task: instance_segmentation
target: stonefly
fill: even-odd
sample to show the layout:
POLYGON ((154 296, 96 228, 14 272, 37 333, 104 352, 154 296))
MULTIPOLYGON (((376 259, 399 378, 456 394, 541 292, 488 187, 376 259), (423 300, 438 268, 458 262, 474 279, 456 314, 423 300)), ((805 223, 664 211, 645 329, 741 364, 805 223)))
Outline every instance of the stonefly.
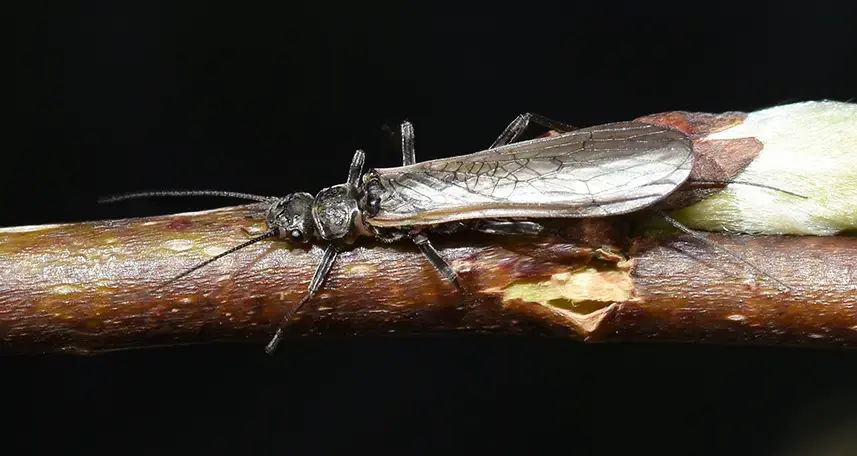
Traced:
POLYGON ((266 348, 267 353, 273 353, 280 341, 286 324, 319 290, 339 253, 361 236, 370 236, 387 243, 410 238, 438 271, 463 292, 456 272, 442 257, 429 241, 430 233, 448 233, 468 229, 494 234, 533 235, 542 232, 542 226, 532 219, 599 217, 626 214, 651 206, 667 197, 689 178, 694 160, 692 140, 677 129, 639 122, 620 122, 580 129, 537 115, 528 113, 517 116, 487 150, 466 155, 416 163, 413 125, 406 121, 401 124, 403 167, 364 170, 365 153, 360 149, 354 154, 346 182, 323 189, 316 196, 298 191, 280 198, 221 191, 161 191, 126 194, 100 199, 103 203, 150 196, 223 196, 265 202, 267 231, 204 262, 166 282, 170 283, 222 257, 267 238, 276 237, 295 243, 306 243, 316 238, 329 242, 304 297, 288 311, 266 348), (561 134, 514 143, 531 122, 549 128, 561 134))

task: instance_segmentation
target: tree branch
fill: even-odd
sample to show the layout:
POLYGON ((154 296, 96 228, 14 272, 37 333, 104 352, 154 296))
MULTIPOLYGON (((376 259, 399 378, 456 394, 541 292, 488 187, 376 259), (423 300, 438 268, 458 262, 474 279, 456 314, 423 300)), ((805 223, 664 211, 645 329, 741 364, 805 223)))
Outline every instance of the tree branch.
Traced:
MULTIPOLYGON (((794 288, 785 292, 725 257, 720 250, 686 237, 645 237, 632 241, 630 262, 592 261, 593 248, 623 237, 621 219, 566 222, 563 237, 514 239, 472 234, 438 239, 436 243, 460 274, 471 295, 463 299, 411 245, 362 245, 341 255, 322 291, 290 325, 289 334, 418 333, 461 331, 556 335, 592 341, 649 340, 773 343, 833 346, 857 345, 857 294, 853 293, 854 266, 857 262, 857 238, 710 236, 715 242, 745 256, 794 288)), ((258 205, 192 214, 5 230, 2 235, 0 310, 0 334, 5 352, 64 350, 79 353, 117 348, 244 339, 262 344, 286 310, 300 299, 321 254, 321 248, 291 249, 279 240, 264 241, 199 270, 153 297, 140 298, 139 293, 264 229, 258 221, 258 205)))
MULTIPOLYGON (((560 336, 595 342, 638 340, 849 347, 857 346, 857 238, 841 236, 747 236, 708 234, 709 239, 751 261, 791 287, 788 291, 717 249, 687 236, 651 229, 633 232, 638 220, 626 217, 547 221, 552 234, 538 238, 507 238, 469 233, 432 240, 459 273, 469 294, 462 296, 409 244, 379 244, 366 240, 340 256, 319 295, 299 313, 289 327, 288 336, 312 334, 490 332, 560 336), (627 252, 627 259, 613 252, 627 252)), ((134 347, 243 340, 264 345, 284 313, 303 296, 324 247, 294 248, 276 239, 266 240, 228 256, 149 296, 141 295, 188 268, 266 230, 258 204, 202 212, 123 220, 0 229, 0 337, 3 353, 62 351, 80 354, 134 347)), ((743 168, 720 164, 732 174, 743 168)))

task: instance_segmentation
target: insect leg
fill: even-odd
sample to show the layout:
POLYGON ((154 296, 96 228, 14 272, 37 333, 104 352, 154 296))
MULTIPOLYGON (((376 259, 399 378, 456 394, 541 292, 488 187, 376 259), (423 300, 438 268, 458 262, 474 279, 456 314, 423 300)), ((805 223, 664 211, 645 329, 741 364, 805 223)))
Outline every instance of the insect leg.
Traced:
POLYGON ((456 272, 440 255, 430 242, 428 238, 423 232, 414 236, 413 241, 419 248, 424 255, 432 264, 435 268, 456 286, 461 291, 465 291, 461 285, 456 272))
POLYGON ((300 301, 287 312, 272 339, 267 345, 265 349, 268 354, 273 354, 282 338, 285 327, 291 319, 314 295, 320 288, 323 282, 328 275, 333 264, 339 252, 339 247, 334 244, 330 244, 325 251, 321 261, 316 270, 312 278, 306 294, 300 301))
POLYGON ((443 224, 435 225, 432 229, 432 233, 447 234, 452 234, 460 232, 470 228, 470 226, 460 221, 454 222, 448 222, 443 224))
POLYGON ((354 155, 351 163, 347 180, 348 185, 352 187, 356 187, 359 183, 365 161, 365 154, 362 150, 358 149, 354 155))
POLYGON ((536 124, 549 129, 562 133, 578 130, 579 128, 566 123, 548 118, 539 114, 531 113, 531 117, 530 121, 536 124))
POLYGON ((403 156, 403 166, 411 165, 416 163, 414 140, 414 129, 412 123, 408 121, 404 121, 401 125, 402 152, 403 156))
POLYGON ((505 145, 514 142, 524 132, 531 122, 536 124, 562 133, 572 131, 578 128, 565 123, 547 118, 538 114, 528 113, 523 113, 516 117, 505 129, 489 148, 491 149, 505 145))
POLYGON ((522 220, 498 220, 484 219, 474 221, 470 227, 474 230, 488 234, 501 235, 538 235, 543 230, 543 226, 535 222, 522 220))
POLYGON ((517 116, 504 130, 501 134, 491 145, 488 149, 491 149, 505 145, 515 141, 523 132, 527 127, 531 118, 531 113, 524 113, 517 116))

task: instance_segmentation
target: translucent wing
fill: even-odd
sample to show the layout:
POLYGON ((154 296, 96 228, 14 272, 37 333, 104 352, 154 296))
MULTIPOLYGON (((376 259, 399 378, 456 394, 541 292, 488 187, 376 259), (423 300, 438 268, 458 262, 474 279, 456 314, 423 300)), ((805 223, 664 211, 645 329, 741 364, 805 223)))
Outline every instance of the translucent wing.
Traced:
POLYGON ((669 195, 688 178, 693 162, 692 141, 681 132, 666 127, 634 122, 621 122, 583 129, 557 136, 516 143, 482 152, 395 168, 377 169, 373 172, 381 186, 380 211, 367 221, 374 226, 423 225, 478 218, 598 217, 628 213, 651 205, 669 195))

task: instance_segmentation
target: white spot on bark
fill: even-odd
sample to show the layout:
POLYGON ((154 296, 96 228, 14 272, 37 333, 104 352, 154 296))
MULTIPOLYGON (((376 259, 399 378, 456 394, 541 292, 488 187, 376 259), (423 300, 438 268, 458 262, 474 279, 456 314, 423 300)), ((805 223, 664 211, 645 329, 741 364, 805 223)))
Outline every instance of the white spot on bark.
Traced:
POLYGON ((203 252, 207 255, 212 257, 221 254, 227 250, 227 248, 222 246, 208 246, 203 249, 203 252))
POLYGON ((164 246, 169 249, 175 251, 184 251, 192 248, 194 245, 193 241, 186 239, 172 239, 164 243, 164 246))
POLYGON ((58 285, 51 288, 51 291, 57 294, 68 294, 76 292, 82 291, 81 287, 77 286, 67 285, 58 285))

